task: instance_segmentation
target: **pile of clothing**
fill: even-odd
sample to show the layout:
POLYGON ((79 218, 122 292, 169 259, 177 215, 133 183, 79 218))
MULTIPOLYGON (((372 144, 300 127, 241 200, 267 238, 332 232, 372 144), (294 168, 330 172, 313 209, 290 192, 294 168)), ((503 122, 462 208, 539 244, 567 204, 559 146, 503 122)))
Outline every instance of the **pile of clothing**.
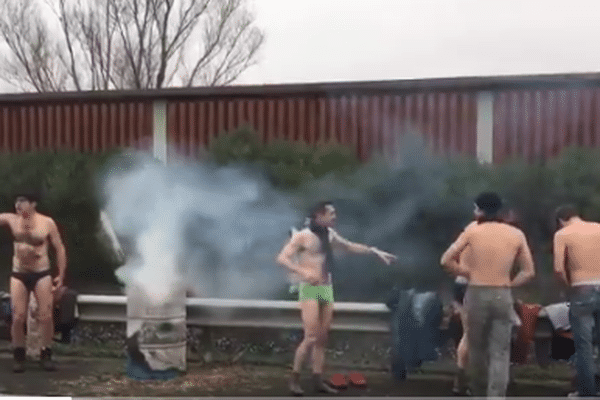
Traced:
POLYGON ((445 340, 440 327, 443 315, 443 304, 437 293, 433 291, 418 292, 416 289, 400 290, 395 286, 386 304, 392 312, 391 317, 392 349, 391 360, 392 374, 395 379, 402 381, 406 379, 408 373, 421 366, 422 362, 438 360, 439 355, 438 349, 445 340))

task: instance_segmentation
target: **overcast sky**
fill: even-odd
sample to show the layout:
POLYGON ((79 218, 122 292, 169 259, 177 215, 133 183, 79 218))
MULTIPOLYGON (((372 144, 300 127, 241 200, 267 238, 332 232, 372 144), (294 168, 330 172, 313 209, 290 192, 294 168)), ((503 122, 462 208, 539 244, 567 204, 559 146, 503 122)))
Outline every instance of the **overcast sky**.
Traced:
POLYGON ((600 1, 592 0, 378 0, 249 0, 256 14, 258 23, 266 32, 266 40, 259 64, 246 71, 237 83, 246 84, 396 79, 433 77, 582 72, 600 71, 600 1))

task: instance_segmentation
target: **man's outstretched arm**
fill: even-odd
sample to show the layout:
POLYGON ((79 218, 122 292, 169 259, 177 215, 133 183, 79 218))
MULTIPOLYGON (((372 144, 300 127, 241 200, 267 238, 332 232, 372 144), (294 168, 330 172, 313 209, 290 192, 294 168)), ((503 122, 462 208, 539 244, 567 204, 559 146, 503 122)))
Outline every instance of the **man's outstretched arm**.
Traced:
POLYGON ((393 261, 397 260, 397 257, 394 255, 378 249, 376 247, 358 243, 355 243, 348 240, 339 235, 335 230, 331 229, 331 239, 332 245, 336 245, 343 248, 347 251, 358 254, 373 254, 378 256, 382 261, 388 265, 393 261))

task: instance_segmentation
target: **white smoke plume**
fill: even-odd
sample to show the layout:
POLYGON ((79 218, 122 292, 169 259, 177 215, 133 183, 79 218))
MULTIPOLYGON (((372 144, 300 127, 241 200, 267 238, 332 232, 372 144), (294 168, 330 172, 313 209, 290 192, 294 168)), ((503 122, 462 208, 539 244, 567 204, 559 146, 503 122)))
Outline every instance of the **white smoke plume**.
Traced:
POLYGON ((144 155, 131 154, 125 158, 130 160, 130 167, 125 170, 120 169, 121 165, 114 164, 106 172, 103 179, 107 213, 118 236, 130 238, 135 244, 135 254, 130 254, 126 264, 116 272, 118 277, 124 284, 141 286, 153 300, 159 303, 168 298, 178 285, 184 284, 196 296, 230 298, 271 298, 284 287, 287 276, 284 270, 275 264, 276 254, 287 239, 290 227, 302 219, 284 196, 274 191, 260 176, 238 168, 221 168, 178 161, 164 165, 144 155))

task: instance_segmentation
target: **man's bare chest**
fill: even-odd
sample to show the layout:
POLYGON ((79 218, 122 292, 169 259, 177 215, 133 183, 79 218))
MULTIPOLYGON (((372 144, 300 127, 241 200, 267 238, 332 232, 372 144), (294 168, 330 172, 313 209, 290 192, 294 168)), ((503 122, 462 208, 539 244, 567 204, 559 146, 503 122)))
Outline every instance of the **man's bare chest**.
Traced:
POLYGON ((320 240, 317 237, 313 238, 311 237, 300 249, 300 253, 306 256, 313 257, 324 256, 324 254, 320 240))
POLYGON ((47 228, 42 221, 30 221, 17 219, 11 224, 11 228, 14 238, 15 244, 25 244, 38 247, 45 244, 49 233, 47 228))

